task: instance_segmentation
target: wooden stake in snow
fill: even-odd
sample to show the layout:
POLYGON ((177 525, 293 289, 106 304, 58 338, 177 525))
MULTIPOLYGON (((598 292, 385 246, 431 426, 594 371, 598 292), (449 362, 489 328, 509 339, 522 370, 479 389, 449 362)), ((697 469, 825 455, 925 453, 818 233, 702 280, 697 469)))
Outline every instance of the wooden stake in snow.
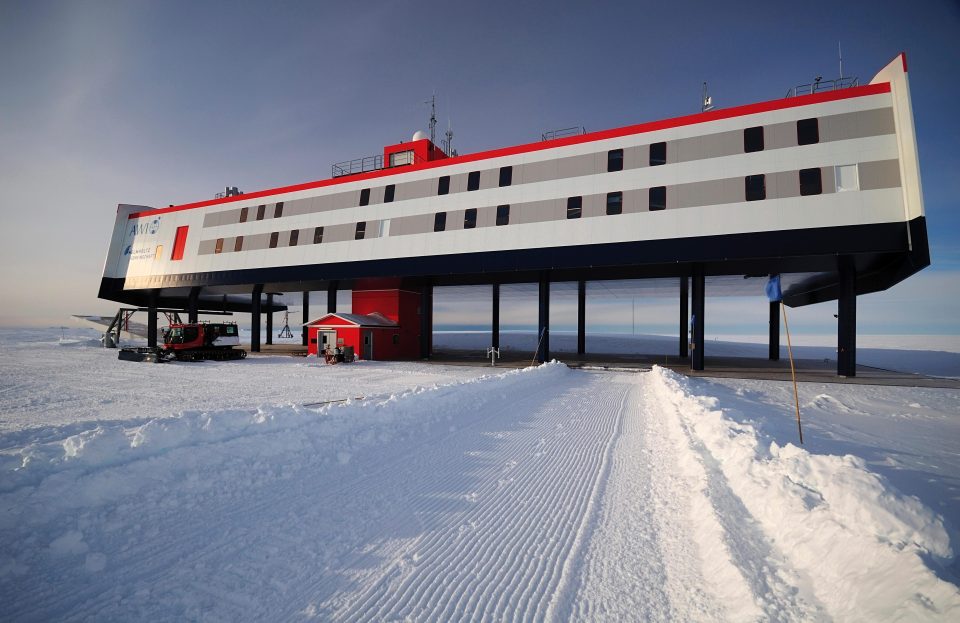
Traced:
POLYGON ((783 313, 784 325, 787 334, 788 352, 794 389, 799 441, 803 446, 803 440, 801 424, 798 392, 798 388, 796 378, 794 362, 792 354, 792 347, 785 305, 781 299, 781 308, 783 313))

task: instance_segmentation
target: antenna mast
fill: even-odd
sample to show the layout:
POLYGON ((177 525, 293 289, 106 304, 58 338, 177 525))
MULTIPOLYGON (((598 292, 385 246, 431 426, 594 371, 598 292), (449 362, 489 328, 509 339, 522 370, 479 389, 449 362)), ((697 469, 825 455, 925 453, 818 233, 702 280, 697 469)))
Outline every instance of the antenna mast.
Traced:
POLYGON ((841 44, 839 40, 838 41, 838 51, 839 63, 840 77, 841 81, 843 79, 842 58, 842 53, 841 44))
POLYGON ((707 82, 704 80, 702 89, 701 106, 701 112, 705 112, 713 109, 714 107, 712 104, 712 98, 708 95, 707 82))
POLYGON ((436 107, 435 102, 436 98, 436 94, 434 93, 430 101, 431 105, 431 115, 429 123, 430 133, 430 137, 431 143, 435 143, 436 127, 437 123, 436 112, 436 107))

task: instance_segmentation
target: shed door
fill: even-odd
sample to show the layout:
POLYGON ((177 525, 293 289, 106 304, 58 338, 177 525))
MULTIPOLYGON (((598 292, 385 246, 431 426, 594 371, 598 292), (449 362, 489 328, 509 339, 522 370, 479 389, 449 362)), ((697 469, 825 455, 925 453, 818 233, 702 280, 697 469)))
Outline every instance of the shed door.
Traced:
POLYGON ((362 332, 362 358, 365 360, 373 360, 373 332, 368 330, 362 332))
POLYGON ((322 330, 319 334, 320 340, 318 344, 318 353, 322 353, 329 348, 332 351, 336 346, 336 332, 334 331, 322 330))

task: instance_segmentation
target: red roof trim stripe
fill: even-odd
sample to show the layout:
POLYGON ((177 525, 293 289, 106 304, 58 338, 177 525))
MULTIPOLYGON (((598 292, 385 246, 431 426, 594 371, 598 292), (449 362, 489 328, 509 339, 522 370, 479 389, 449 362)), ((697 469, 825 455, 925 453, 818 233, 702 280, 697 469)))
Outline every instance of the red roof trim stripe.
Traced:
POLYGON ((840 90, 781 99, 700 113, 547 141, 525 144, 407 166, 286 186, 234 196, 133 213, 129 215, 130 219, 241 201, 246 201, 263 197, 360 181, 417 171, 579 144, 678 127, 791 108, 890 92, 890 83, 878 83, 840 90))

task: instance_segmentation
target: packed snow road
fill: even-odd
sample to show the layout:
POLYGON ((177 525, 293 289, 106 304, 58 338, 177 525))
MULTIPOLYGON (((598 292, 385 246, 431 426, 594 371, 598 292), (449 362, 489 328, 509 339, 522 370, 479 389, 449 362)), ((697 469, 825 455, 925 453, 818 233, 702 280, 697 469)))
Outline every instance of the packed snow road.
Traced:
POLYGON ((575 372, 554 364, 316 409, 288 406, 198 411, 126 425, 108 423, 56 440, 55 427, 21 448, 0 453, 0 599, 10 620, 411 620, 415 621, 502 620, 950 620, 960 612, 957 587, 938 578, 923 561, 953 557, 941 520, 915 500, 889 489, 856 458, 811 455, 791 446, 766 448, 750 426, 725 417, 709 399, 695 396, 682 378, 662 370, 641 374, 575 372))

